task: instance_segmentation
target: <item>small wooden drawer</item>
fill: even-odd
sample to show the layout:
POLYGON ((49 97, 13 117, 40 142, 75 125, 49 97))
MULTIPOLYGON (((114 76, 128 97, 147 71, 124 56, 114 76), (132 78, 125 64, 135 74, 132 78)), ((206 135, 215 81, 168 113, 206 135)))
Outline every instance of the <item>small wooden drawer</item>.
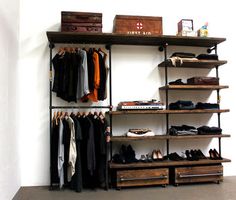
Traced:
POLYGON ((169 184, 169 169, 167 168, 162 168, 158 169, 151 169, 131 170, 123 170, 117 171, 116 185, 119 189, 121 187, 138 186, 159 185, 163 185, 164 186, 168 184, 169 184))
POLYGON ((216 165, 214 166, 205 166, 187 167, 183 167, 175 168, 175 184, 184 183, 206 182, 218 182, 218 183, 223 180, 223 166, 221 165, 216 165))

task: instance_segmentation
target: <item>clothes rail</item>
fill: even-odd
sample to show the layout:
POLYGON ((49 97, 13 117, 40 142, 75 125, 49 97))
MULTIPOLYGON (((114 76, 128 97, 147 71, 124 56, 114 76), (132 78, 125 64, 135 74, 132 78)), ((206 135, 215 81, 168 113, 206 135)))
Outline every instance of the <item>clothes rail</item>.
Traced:
POLYGON ((112 107, 108 106, 51 106, 51 109, 68 109, 66 108, 71 109, 87 109, 100 108, 109 109, 112 107))

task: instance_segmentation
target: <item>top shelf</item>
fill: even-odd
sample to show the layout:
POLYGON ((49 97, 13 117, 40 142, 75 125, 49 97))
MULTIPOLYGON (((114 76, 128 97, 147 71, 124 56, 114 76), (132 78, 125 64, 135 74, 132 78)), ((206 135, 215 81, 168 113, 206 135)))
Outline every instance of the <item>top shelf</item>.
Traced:
POLYGON ((137 45, 156 46, 168 44, 168 45, 185 46, 211 47, 212 47, 225 41, 227 39, 223 38, 201 37, 172 36, 168 35, 157 36, 151 35, 128 35, 124 34, 104 33, 86 33, 64 32, 47 32, 48 41, 51 43, 70 43, 91 44, 122 45, 137 45))

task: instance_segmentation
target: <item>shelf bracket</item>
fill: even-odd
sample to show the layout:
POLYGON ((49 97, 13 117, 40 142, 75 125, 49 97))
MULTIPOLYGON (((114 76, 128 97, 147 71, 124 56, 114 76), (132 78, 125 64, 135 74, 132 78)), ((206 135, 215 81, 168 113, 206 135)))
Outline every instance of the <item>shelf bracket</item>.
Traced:
POLYGON ((105 47, 107 50, 111 50, 111 44, 106 44, 105 47))
POLYGON ((49 48, 52 49, 56 46, 55 45, 54 43, 49 43, 49 48))

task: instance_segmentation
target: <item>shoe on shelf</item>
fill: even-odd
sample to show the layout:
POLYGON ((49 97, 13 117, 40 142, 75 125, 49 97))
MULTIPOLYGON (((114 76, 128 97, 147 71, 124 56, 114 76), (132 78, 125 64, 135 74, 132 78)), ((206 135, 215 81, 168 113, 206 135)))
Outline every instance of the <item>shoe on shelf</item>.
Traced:
POLYGON ((198 156, 199 159, 206 159, 206 157, 199 148, 197 151, 196 149, 196 152, 198 156))
POLYGON ((190 161, 194 161, 194 157, 193 159, 192 155, 189 150, 186 150, 185 153, 186 155, 186 159, 190 161))
POLYGON ((198 154, 197 156, 197 151, 195 150, 190 150, 190 155, 191 153, 192 158, 194 161, 198 161, 199 159, 198 154))
POLYGON ((150 154, 146 154, 146 158, 147 162, 153 162, 152 155, 150 154))
POLYGON ((138 160, 142 162, 147 162, 145 155, 141 155, 140 159, 138 160))
POLYGON ((219 153, 218 153, 216 149, 215 149, 213 150, 212 150, 215 155, 216 158, 222 160, 222 158, 219 153))
POLYGON ((216 158, 216 157, 212 149, 210 149, 209 152, 210 159, 215 160, 216 158))
POLYGON ((185 159, 180 156, 175 152, 174 153, 170 153, 168 156, 169 159, 173 161, 180 161, 185 159))
POLYGON ((160 150, 158 149, 156 152, 157 156, 157 160, 161 160, 159 161, 163 160, 163 156, 160 150))
POLYGON ((152 154, 152 158, 154 161, 158 160, 158 155, 156 150, 153 150, 152 154))

